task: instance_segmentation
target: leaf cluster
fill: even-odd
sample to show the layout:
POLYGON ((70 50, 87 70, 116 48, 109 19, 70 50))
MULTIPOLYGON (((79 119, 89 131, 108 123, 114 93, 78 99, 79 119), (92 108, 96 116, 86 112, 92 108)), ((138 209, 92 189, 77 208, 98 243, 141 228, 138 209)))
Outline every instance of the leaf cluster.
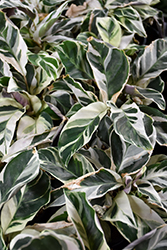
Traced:
POLYGON ((130 1, 114 0, 95 0, 91 1, 75 0, 22 0, 1 0, 0 5, 0 199, 0 248, 4 250, 49 249, 99 250, 117 249, 158 249, 166 245, 167 237, 167 155, 160 150, 159 154, 155 154, 157 145, 166 151, 167 141, 167 122, 165 94, 166 89, 165 76, 167 68, 167 45, 165 1, 151 0, 130 1))

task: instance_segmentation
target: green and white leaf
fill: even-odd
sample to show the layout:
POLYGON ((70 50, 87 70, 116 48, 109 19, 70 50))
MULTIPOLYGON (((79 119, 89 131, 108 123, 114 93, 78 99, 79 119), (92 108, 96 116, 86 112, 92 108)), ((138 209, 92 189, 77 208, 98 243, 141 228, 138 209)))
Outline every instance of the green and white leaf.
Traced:
POLYGON ((33 35, 34 40, 38 43, 40 43, 42 38, 46 35, 45 34, 51 27, 59 17, 62 13, 62 11, 66 8, 68 1, 66 1, 61 5, 55 10, 54 10, 45 17, 37 26, 35 31, 33 35))
POLYGON ((59 152, 62 159, 65 163, 66 164, 68 163, 72 155, 85 145, 87 143, 88 143, 91 138, 93 134, 96 130, 99 124, 100 120, 104 117, 106 113, 108 108, 107 107, 104 103, 100 102, 96 102, 90 104, 85 107, 82 108, 71 117, 70 118, 63 129, 60 136, 59 143, 59 152))
POLYGON ((137 188, 140 194, 144 195, 149 203, 157 204, 158 206, 162 206, 161 201, 161 199, 159 195, 152 184, 148 181, 144 180, 137 180, 136 184, 137 186, 137 188))
MULTIPOLYGON (((137 105, 134 103, 130 104, 125 104, 119 109, 111 105, 111 117, 113 120, 114 128, 115 132, 119 135, 122 140, 138 147, 140 147, 148 151, 153 149, 153 147, 148 136, 146 132, 145 125, 144 120, 145 122, 145 113, 141 112, 137 105)), ((147 117, 149 120, 151 130, 153 131, 152 121, 151 118, 147 117)))
POLYGON ((98 169, 103 168, 110 169, 112 164, 111 162, 110 155, 109 155, 103 150, 99 148, 91 147, 87 148, 89 149, 84 149, 84 148, 78 151, 83 155, 98 169))
POLYGON ((64 77, 64 81, 69 88, 71 89, 72 93, 74 93, 78 101, 81 105, 85 106, 95 101, 92 97, 91 95, 92 93, 85 90, 84 89, 81 84, 82 83, 80 83, 76 81, 68 75, 64 77))
POLYGON ((114 15, 117 20, 119 21, 120 25, 121 25, 129 32, 133 33, 137 33, 139 36, 146 37, 146 32, 143 25, 142 20, 138 12, 131 6, 129 6, 122 8, 118 8, 114 11, 114 15))
POLYGON ((10 64, 20 73, 25 76, 26 75, 26 71, 25 67, 27 62, 27 54, 26 56, 27 50, 27 46, 22 37, 19 31, 16 26, 13 26, 11 22, 9 22, 4 13, 0 11, 0 23, 4 24, 5 21, 5 27, 2 27, 5 29, 1 29, 0 38, 0 58, 10 64))
POLYGON ((129 75, 129 64, 128 60, 123 51, 119 50, 116 48, 110 47, 104 43, 99 41, 92 38, 89 43, 89 49, 87 55, 90 64, 92 68, 95 80, 100 91, 100 96, 103 101, 111 100, 114 102, 116 102, 118 96, 127 82, 129 75))
POLYGON ((65 166, 60 157, 57 149, 53 147, 49 147, 45 149, 42 149, 38 150, 41 167, 42 169, 50 174, 64 183, 73 179, 76 179, 77 177, 73 171, 71 171, 67 168, 65 166))
POLYGON ((33 134, 41 134, 44 132, 48 131, 52 128, 53 124, 51 119, 49 115, 45 112, 43 112, 35 119, 27 115, 23 116, 20 120, 18 124, 17 135, 17 139, 21 139, 21 138, 29 136, 33 134))
POLYGON ((149 88, 144 88, 136 87, 137 92, 139 93, 139 96, 141 99, 145 98, 143 99, 147 99, 151 101, 155 102, 160 109, 165 110, 166 105, 165 100, 162 94, 159 92, 153 89, 149 88))
MULTIPOLYGON (((116 190, 122 186, 123 186, 122 179, 121 181, 121 176, 114 171, 112 170, 105 169, 103 168, 89 175, 82 178, 80 182, 77 183, 80 185, 75 187, 82 189, 80 190, 84 192, 85 192, 87 196, 87 198, 91 200, 92 199, 99 198, 103 196, 107 193, 111 191, 116 190)), ((70 189, 72 187, 71 185, 70 189)))
POLYGON ((152 164, 148 166, 147 167, 143 177, 142 176, 142 180, 151 182, 153 185, 154 186, 158 186, 162 188, 166 188, 167 184, 167 160, 163 160, 163 161, 159 163, 157 162, 156 164, 152 164))
POLYGON ((166 60, 167 56, 167 41, 163 39, 158 39, 154 41, 144 49, 143 53, 138 55, 134 62, 133 67, 132 76, 133 74, 134 81, 137 86, 143 87, 147 87, 148 83, 148 80, 155 78, 161 74, 162 72, 166 70, 167 66, 166 60))
POLYGON ((5 204, 2 209, 1 214, 1 224, 3 231, 4 234, 7 234, 15 232, 20 231, 25 228, 27 222, 32 220, 39 210, 42 207, 48 203, 50 199, 50 182, 49 178, 45 173, 41 171, 39 176, 38 176, 32 181, 25 186, 14 196, 8 201, 5 204))
POLYGON ((142 220, 152 229, 156 228, 156 227, 161 225, 165 223, 164 222, 162 218, 153 210, 141 199, 133 195, 128 195, 128 197, 130 204, 132 210, 134 214, 142 220))
POLYGON ((143 105, 139 107, 142 111, 146 113, 153 118, 154 122, 153 124, 156 130, 156 140, 160 145, 165 146, 167 145, 167 116, 163 113, 157 109, 156 108, 148 107, 143 105))
POLYGON ((113 131, 112 132, 110 138, 111 151, 112 159, 118 173, 133 173, 140 170, 148 161, 150 157, 148 151, 131 144, 127 143, 125 143, 125 141, 120 138, 120 136, 113 131))
MULTIPOLYGON (((17 140, 13 143, 9 149, 8 154, 3 157, 2 160, 3 161, 8 162, 13 156, 18 154, 18 153, 27 149, 28 148, 33 148, 40 145, 47 145, 53 141, 53 137, 58 133, 59 129, 58 127, 55 127, 50 130, 42 133, 40 134, 31 134, 21 138, 17 140)), ((60 126, 62 126, 61 124, 60 126)))
POLYGON ((166 224, 164 224, 156 228, 144 235, 140 238, 131 243, 122 250, 129 250, 136 249, 134 250, 147 249, 153 249, 155 250, 164 249, 166 248, 167 240, 167 228, 166 224))
POLYGON ((8 154, 9 148, 11 145, 11 143, 15 133, 16 125, 18 121, 23 115, 25 112, 25 110, 22 105, 18 103, 18 102, 11 98, 0 98, 0 148, 1 156, 8 154))
POLYGON ((92 79, 93 77, 92 71, 90 66, 87 60, 86 55, 86 51, 85 44, 84 46, 81 42, 69 41, 65 41, 55 48, 57 49, 61 60, 66 70, 66 74, 69 74, 72 78, 77 79, 92 79))
POLYGON ((29 51, 28 51, 27 55, 30 62, 35 66, 39 66, 46 72, 48 76, 54 80, 59 77, 58 73, 59 63, 56 57, 45 52, 40 52, 37 54, 33 53, 29 51))
POLYGON ((51 230, 45 230, 40 233, 41 234, 36 233, 36 235, 29 234, 25 234, 23 233, 19 234, 13 238, 10 244, 10 249, 12 250, 16 250, 20 248, 23 250, 30 250, 37 249, 44 250, 47 248, 49 248, 51 250, 57 249, 64 250, 64 249, 69 250, 73 249, 74 250, 81 250, 83 249, 79 241, 72 237, 57 233, 51 230))
POLYGON ((96 25, 100 35, 103 41, 107 42, 114 46, 119 47, 121 40, 122 35, 122 31, 120 26, 117 20, 113 17, 97 17, 96 20, 96 25))
POLYGON ((109 208, 105 214, 104 213, 103 219, 109 221, 114 225, 116 226, 119 231, 128 241, 132 241, 136 239, 137 237, 137 227, 135 218, 131 208, 131 206, 128 198, 124 191, 120 191, 113 200, 113 204, 111 208, 109 208))
POLYGON ((26 184, 30 182, 38 175, 40 166, 40 162, 39 160, 38 153, 34 150, 28 150, 19 154, 14 158, 6 165, 4 170, 2 171, 0 175, 0 179, 2 180, 1 187, 1 204, 7 201, 8 200, 18 191, 26 184))
POLYGON ((100 250, 104 249, 109 250, 109 248, 106 242, 101 226, 99 222, 96 214, 90 203, 86 200, 85 193, 79 192, 75 192, 65 191, 66 203, 68 213, 70 217, 76 228, 79 237, 86 248, 90 250, 95 249, 100 250))

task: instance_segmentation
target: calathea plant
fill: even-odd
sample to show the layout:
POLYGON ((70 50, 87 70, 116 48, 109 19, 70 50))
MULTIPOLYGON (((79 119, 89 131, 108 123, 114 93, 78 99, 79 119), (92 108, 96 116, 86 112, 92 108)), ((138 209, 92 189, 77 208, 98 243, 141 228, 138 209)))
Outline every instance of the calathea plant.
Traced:
POLYGON ((2 0, 0 4, 0 152, 1 161, 0 204, 1 209, 0 240, 0 248, 4 250, 29 249, 56 249, 87 249, 91 250, 122 249, 141 249, 141 245, 148 249, 157 249, 166 244, 167 192, 166 188, 167 154, 154 154, 156 145, 166 149, 167 141, 167 120, 164 90, 165 86, 164 75, 167 68, 167 42, 164 29, 165 15, 161 7, 164 2, 152 0, 132 1, 113 1, 109 0, 79 1, 50 0, 22 1, 2 0), (152 39, 149 31, 157 27, 156 39, 152 39))

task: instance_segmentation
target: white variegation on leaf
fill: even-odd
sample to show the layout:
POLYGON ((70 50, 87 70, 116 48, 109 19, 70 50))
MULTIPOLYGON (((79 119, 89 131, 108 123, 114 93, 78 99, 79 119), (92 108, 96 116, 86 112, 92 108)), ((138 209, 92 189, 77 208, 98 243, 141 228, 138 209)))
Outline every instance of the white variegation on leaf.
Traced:
POLYGON ((41 171, 39 177, 38 175, 36 179, 29 183, 25 186, 14 196, 8 201, 5 204, 2 209, 1 214, 1 224, 3 231, 4 234, 7 234, 20 231, 24 229, 28 221, 31 221, 37 213, 41 207, 45 205, 49 202, 50 198, 50 182, 49 178, 45 173, 41 171))
POLYGON ((8 200, 18 191, 26 184, 32 181, 38 174, 40 165, 39 158, 38 154, 36 150, 28 150, 19 154, 10 161, 5 167, 5 168, 1 174, 0 179, 2 180, 1 187, 1 202, 0 200, 1 205, 8 200))
POLYGON ((92 37, 89 40, 89 49, 87 55, 88 60, 91 66, 94 76, 95 80, 100 91, 100 98, 105 102, 109 100, 111 100, 115 103, 119 95, 123 89, 128 79, 129 75, 129 64, 128 60, 123 51, 119 50, 116 48, 111 47, 102 42, 97 40, 92 37))
POLYGON ((106 115, 108 108, 104 103, 100 102, 96 102, 90 104, 85 107, 82 108, 71 117, 63 129, 60 136, 59 143, 59 151, 60 155, 65 163, 66 164, 68 163, 72 155, 85 145, 85 144, 89 142, 93 134, 96 130, 98 126, 101 119, 106 115))
POLYGON ((12 139, 13 139, 16 127, 16 125, 18 121, 23 115, 25 112, 25 110, 22 105, 15 101, 14 99, 10 98, 0 98, 0 151, 2 155, 4 155, 8 154, 9 147, 11 146, 12 139))
POLYGON ((134 80, 134 82, 137 86, 142 87, 147 87, 148 84, 150 79, 155 78, 161 74, 162 72, 166 70, 167 66, 166 57, 167 59, 167 41, 163 39, 158 39, 154 41, 148 46, 147 46, 141 55, 139 54, 137 58, 135 60, 133 64, 132 73, 134 80))
POLYGON ((122 33, 121 28, 119 24, 115 18, 113 17, 97 17, 96 21, 96 25, 100 35, 105 42, 109 43, 114 46, 119 47, 121 41, 122 33))
POLYGON ((27 46, 22 37, 17 27, 13 25, 12 24, 12 23, 8 21, 3 12, 0 12, 0 23, 2 23, 5 21, 6 21, 6 25, 4 29, 0 34, 1 47, 0 48, 0 58, 10 64, 20 73, 25 76, 26 75, 26 71, 25 67, 27 62, 27 54, 26 56, 27 50, 27 46))
POLYGON ((87 200, 84 193, 79 192, 75 192, 65 191, 66 203, 68 213, 71 219, 75 226, 80 239, 87 249, 91 250, 92 249, 102 250, 104 249, 109 250, 109 248, 107 244, 100 224, 96 214, 90 203, 87 200))
MULTIPOLYGON (((144 149, 149 151, 153 149, 153 147, 147 134, 146 133, 145 125, 144 123, 145 115, 144 113, 140 111, 139 107, 134 103, 130 104, 124 104, 119 110, 118 108, 111 105, 111 118, 113 119, 115 132, 125 141, 138 147, 140 147, 144 149)), ((154 121, 150 122, 153 123, 153 122, 154 121)))

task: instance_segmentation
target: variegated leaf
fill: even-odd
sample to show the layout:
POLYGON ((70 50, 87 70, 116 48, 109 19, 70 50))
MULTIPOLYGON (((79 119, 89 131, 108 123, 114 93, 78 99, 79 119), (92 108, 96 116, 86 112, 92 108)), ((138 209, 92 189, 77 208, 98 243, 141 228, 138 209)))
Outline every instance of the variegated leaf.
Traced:
POLYGON ((107 192, 115 190, 123 186, 123 183, 121 179, 121 176, 114 171, 113 170, 109 170, 102 168, 100 170, 88 173, 78 178, 77 179, 67 183, 67 184, 62 187, 67 189, 76 191, 77 190, 81 191, 86 193, 88 199, 92 199, 99 198, 105 195, 107 192))
POLYGON ((18 124, 17 135, 17 139, 21 139, 21 138, 29 136, 32 134, 41 134, 44 132, 49 131, 52 127, 53 123, 50 117, 46 112, 42 112, 36 119, 34 119, 31 117, 27 115, 23 116, 20 120, 18 124))
POLYGON ((148 161, 150 157, 150 155, 148 152, 148 151, 130 144, 123 141, 120 136, 113 131, 112 132, 110 138, 111 149, 111 153, 114 165, 115 165, 116 169, 117 172, 122 173, 133 173, 140 170, 148 161))
POLYGON ((62 62, 65 67, 66 71, 66 74, 69 74, 72 78, 77 79, 92 79, 93 77, 92 71, 90 66, 87 60, 86 55, 86 50, 84 45, 79 42, 71 41, 64 41, 64 42, 55 48, 59 50, 58 51, 59 55, 62 62))
POLYGON ((2 179, 1 188, 1 204, 8 200, 19 190, 26 184, 30 182, 38 175, 39 171, 40 164, 38 154, 35 150, 28 150, 21 153, 14 158, 6 165, 4 170, 1 174, 1 181, 2 179))
POLYGON ((162 206, 161 199, 158 193, 155 189, 153 185, 148 181, 144 180, 137 180, 136 183, 138 191, 141 195, 145 196, 148 202, 151 203, 159 205, 157 206, 162 206))
POLYGON ((55 21, 58 19, 62 12, 65 8, 68 2, 67 0, 66 2, 65 2, 61 5, 60 6, 60 7, 55 10, 54 10, 50 13, 37 25, 36 30, 33 35, 34 40, 38 43, 40 43, 42 38, 43 38, 45 34, 48 30, 49 29, 50 29, 53 24, 54 26, 55 21))
POLYGON ((0 83, 3 84, 5 76, 7 78, 13 77, 12 76, 12 72, 10 71, 10 67, 7 62, 5 62, 1 57, 0 62, 0 83))
POLYGON ((166 188, 167 184, 167 160, 163 160, 163 161, 159 163, 157 162, 156 164, 152 164, 148 166, 147 167, 145 172, 142 178, 142 180, 151 182, 153 185, 154 186, 159 186, 161 188, 166 188))
POLYGON ((141 5, 138 5, 134 6, 134 7, 140 15, 143 20, 144 20, 151 17, 155 17, 158 13, 157 9, 154 8, 148 5, 147 6, 147 2, 144 6, 144 3, 141 7, 141 5))
POLYGON ((105 220, 109 221, 114 225, 116 226, 119 231, 128 241, 132 241, 136 239, 137 237, 137 227, 136 223, 135 218, 132 211, 129 200, 127 196, 124 192, 125 191, 120 191, 113 200, 113 204, 111 208, 109 208, 102 218, 105 220))
MULTIPOLYGON (((138 106, 134 103, 130 104, 125 104, 119 109, 111 105, 111 116, 113 120, 114 124, 114 129, 116 133, 120 136, 120 138, 129 143, 138 147, 140 147, 148 151, 153 149, 153 147, 148 136, 146 132, 145 124, 145 120, 146 118, 144 113, 139 110, 138 106)), ((150 125, 150 129, 153 131, 152 121, 151 118, 147 117, 147 121, 150 125)))
POLYGON ((81 84, 73 79, 68 75, 64 77, 64 81, 66 84, 71 90, 76 97, 78 101, 81 105, 85 106, 95 101, 90 94, 91 93, 85 90, 84 89, 81 84))
POLYGON ((77 230, 78 234, 86 249, 93 250, 93 249, 102 250, 104 249, 109 250, 109 248, 106 242, 102 229, 95 212, 91 205, 87 200, 84 193, 80 192, 73 192, 65 191, 66 203, 68 213, 77 230))
POLYGON ((143 105, 139 107, 142 111, 146 113, 153 118, 154 123, 153 124, 156 130, 156 140, 159 144, 163 146, 167 146, 167 115, 166 115, 157 109, 150 107, 148 107, 143 105))
POLYGON ((10 249, 12 250, 16 250, 21 248, 23 250, 28 250, 37 249, 44 250, 47 248, 51 249, 49 250, 54 250, 55 248, 61 250, 65 250, 63 249, 69 250, 73 249, 74 250, 81 250, 83 249, 81 246, 80 242, 76 239, 72 237, 57 233, 51 230, 45 230, 39 234, 35 235, 30 234, 26 233, 19 234, 15 237, 12 240, 10 244, 10 249))
POLYGON ((148 249, 152 249, 156 250, 165 249, 167 244, 167 225, 165 224, 162 225, 156 228, 144 235, 138 239, 131 243, 122 250, 129 250, 136 249, 134 250, 148 249))
POLYGON ((119 47, 121 41, 122 33, 121 28, 117 20, 113 17, 97 17, 96 21, 96 25, 100 35, 103 40, 104 41, 108 43, 109 43, 114 46, 119 47))
POLYGON ((93 134, 96 130, 98 126, 100 121, 105 115, 107 111, 107 107, 104 103, 100 102, 96 102, 90 104, 85 107, 82 108, 71 117, 68 121, 61 133, 59 141, 59 151, 60 155, 65 163, 66 164, 68 163, 72 155, 76 152, 90 140, 93 134))
POLYGON ((141 199, 133 195, 128 195, 128 200, 129 198, 130 205, 134 214, 140 218, 142 220, 152 229, 156 228, 156 227, 161 225, 165 223, 164 222, 162 218, 153 210, 141 199))
POLYGON ((28 52, 28 58, 31 63, 36 66, 40 66, 45 72, 46 70, 47 75, 53 79, 54 81, 58 76, 59 78, 58 72, 59 64, 57 58, 53 56, 43 52, 36 54, 29 51, 28 52))
POLYGON ((115 172, 115 171, 104 169, 100 169, 100 170, 93 173, 87 176, 83 177, 79 184, 81 189, 81 190, 85 192, 88 198, 88 199, 92 199, 99 198, 105 195, 107 192, 115 190, 122 186, 123 186, 123 184, 120 175, 115 172))
POLYGON ((139 54, 137 58, 135 60, 133 66, 133 70, 132 72, 135 84, 138 86, 142 87, 146 87, 148 84, 148 80, 155 78, 161 74, 167 67, 166 63, 167 53, 167 42, 163 39, 158 39, 154 41, 153 41, 150 45, 146 47, 142 54, 139 54))
POLYGON ((7 250, 7 247, 4 240, 3 236, 2 229, 0 229, 0 249, 5 250, 7 250))
POLYGON ((11 145, 12 140, 15 132, 17 121, 22 117, 25 112, 25 110, 22 105, 15 101, 14 99, 10 98, 0 98, 0 149, 1 155, 5 155, 8 154, 9 148, 11 145))
MULTIPOLYGON (((59 127, 55 127, 50 130, 42 133, 40 134, 31 134, 21 138, 17 140, 13 143, 9 149, 7 156, 6 154, 2 159, 2 161, 8 162, 12 157, 22 151, 23 151, 28 148, 33 148, 39 145, 44 145, 52 142, 53 141, 53 137, 58 133, 59 133, 59 127)), ((62 125, 59 126, 62 127, 62 125)))
POLYGON ((45 100, 47 104, 50 108, 50 109, 54 111, 55 115, 56 113, 60 118, 64 119, 64 116, 69 110, 73 105, 73 100, 71 96, 67 91, 63 90, 58 90, 51 93, 49 93, 45 95, 45 100))
POLYGON ((149 88, 144 88, 136 87, 137 92, 139 93, 139 97, 142 99, 145 98, 143 99, 147 99, 156 103, 160 109, 165 110, 166 105, 165 100, 162 94, 159 92, 153 89, 149 88))
POLYGON ((7 234, 15 232, 20 231, 25 227, 28 222, 32 220, 39 210, 42 207, 48 203, 50 199, 50 182, 49 178, 45 173, 41 171, 39 175, 32 181, 25 186, 3 206, 1 213, 1 223, 4 235, 5 234, 7 234))
POLYGON ((125 29, 127 29, 127 31, 133 33, 137 33, 139 36, 146 37, 146 32, 143 25, 142 20, 138 12, 131 6, 126 6, 128 7, 121 8, 117 8, 114 12, 114 14, 116 18, 125 29))
POLYGON ((112 47, 110 47, 104 43, 94 39, 95 38, 91 38, 90 40, 89 38, 89 49, 87 55, 90 64, 92 68, 95 80, 100 91, 101 99, 104 101, 111 100, 115 103, 121 91, 125 85, 128 79, 129 75, 129 64, 128 60, 123 51, 117 49, 112 47))
POLYGON ((39 151, 39 155, 41 167, 44 170, 49 173, 56 178, 63 182, 64 182, 68 181, 72 179, 76 179, 77 177, 73 171, 71 171, 67 168, 65 166, 59 156, 58 151, 56 148, 50 147, 51 148, 41 149, 39 151))
POLYGON ((88 149, 84 149, 84 148, 78 151, 83 155, 98 169, 103 168, 110 169, 111 167, 111 161, 110 157, 104 150, 97 148, 89 147, 88 149))
POLYGON ((26 71, 25 67, 27 62, 27 57, 26 52, 27 54, 27 48, 26 44, 23 39, 18 29, 10 23, 3 12, 0 12, 0 23, 2 23, 6 22, 5 25, 4 29, 1 29, 0 38, 0 58, 10 64, 20 73, 25 76, 26 75, 26 71))

